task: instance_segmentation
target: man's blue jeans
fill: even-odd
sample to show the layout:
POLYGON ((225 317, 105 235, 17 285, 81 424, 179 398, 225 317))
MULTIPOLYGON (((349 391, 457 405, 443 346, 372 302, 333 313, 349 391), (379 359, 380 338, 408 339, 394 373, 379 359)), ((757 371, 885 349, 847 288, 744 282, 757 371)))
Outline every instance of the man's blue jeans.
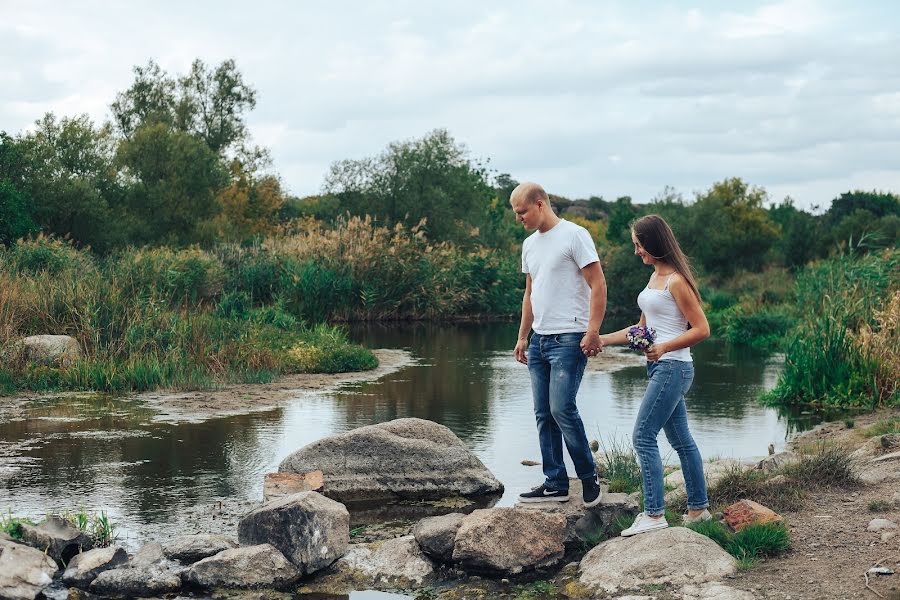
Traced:
POLYGON ((686 486, 688 508, 694 510, 709 507, 702 458, 689 430, 684 397, 691 385, 694 377, 693 363, 688 361, 664 360, 647 363, 649 382, 634 426, 633 443, 641 466, 644 500, 644 510, 648 515, 655 516, 664 514, 664 484, 663 467, 657 442, 659 431, 663 429, 670 444, 678 453, 686 486))
POLYGON ((584 333, 567 333, 551 335, 543 335, 535 333, 531 339, 528 350, 528 366, 532 384, 534 407, 546 487, 556 490, 568 490, 569 483, 562 451, 563 439, 573 461, 578 479, 594 478, 596 473, 594 462, 582 421, 576 405, 576 396, 587 360, 580 346, 584 333))

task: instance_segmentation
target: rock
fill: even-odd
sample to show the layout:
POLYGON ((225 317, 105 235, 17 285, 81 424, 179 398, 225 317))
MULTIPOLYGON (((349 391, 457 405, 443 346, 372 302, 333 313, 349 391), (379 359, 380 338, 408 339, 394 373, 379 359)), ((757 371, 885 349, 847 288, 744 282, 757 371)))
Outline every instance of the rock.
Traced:
POLYGON ((106 596, 127 597, 150 597, 163 595, 178 591, 181 587, 181 579, 178 572, 162 564, 157 564, 148 566, 128 566, 100 572, 89 586, 89 591, 93 593, 106 596))
POLYGON ((505 507, 477 510, 463 519, 456 536, 452 558, 468 571, 510 574, 516 574, 528 570, 555 564, 563 557, 566 532, 566 520, 562 515, 505 507))
POLYGON ((892 496, 892 503, 893 503, 895 507, 900 507, 900 491, 896 491, 892 496))
POLYGON ((768 446, 767 451, 769 456, 771 456, 775 454, 775 448, 774 444, 770 443, 768 446))
POLYGON ((541 464, 542 463, 535 461, 526 459, 522 459, 521 464, 524 466, 537 466, 541 464))
POLYGON ((453 432, 442 425, 421 419, 405 418, 360 428, 319 440, 300 449, 283 460, 279 467, 280 472, 303 473, 319 469, 324 473, 325 495, 346 503, 388 500, 402 498, 417 500, 439 498, 455 495, 470 497, 501 494, 503 486, 453 432))
POLYGON ((48 556, 36 549, 19 543, 4 540, 0 540, 0 598, 12 600, 31 600, 39 596, 42 590, 52 583, 53 577, 58 569, 56 563, 48 556))
POLYGON ((87 588, 94 579, 102 572, 116 568, 128 562, 127 552, 122 547, 106 547, 93 549, 75 556, 68 564, 62 578, 66 585, 83 588, 87 588))
POLYGON ((582 541, 593 544, 598 540, 608 536, 611 529, 619 517, 636 516, 639 511, 639 499, 624 493, 609 493, 607 484, 600 484, 603 494, 599 505, 586 510, 581 501, 582 493, 582 482, 577 479, 570 479, 570 501, 563 502, 517 503, 516 508, 553 514, 560 514, 566 518, 567 528, 565 543, 569 547, 580 546, 582 541))
POLYGON ((68 521, 58 516, 51 516, 37 526, 26 524, 21 524, 22 541, 28 545, 45 552, 59 564, 67 564, 71 558, 85 550, 92 548, 93 544, 91 539, 85 533, 71 525, 68 521))
POLYGON ((588 588, 609 593, 622 589, 648 585, 669 584, 676 585, 697 584, 720 580, 735 573, 737 567, 735 559, 723 550, 712 540, 687 528, 673 527, 626 538, 620 537, 611 539, 595 547, 581 560, 579 582, 588 588))
POLYGON ((871 463, 882 463, 891 461, 900 460, 900 451, 895 451, 897 452, 893 452, 875 457, 870 460, 871 463))
POLYGON ((880 444, 883 451, 890 452, 895 450, 900 449, 900 434, 886 434, 879 437, 880 444))
POLYGON ((762 505, 747 499, 743 499, 724 509, 723 514, 723 519, 725 523, 735 531, 739 531, 745 527, 752 524, 761 524, 784 521, 782 517, 770 509, 762 505))
POLYGON ((599 441, 597 440, 591 440, 589 444, 590 448, 592 452, 597 453, 599 450, 599 441))
POLYGON ((299 578, 301 572, 278 549, 268 543, 251 546, 224 550, 217 554, 200 560, 187 569, 184 575, 185 582, 204 588, 224 587, 239 588, 261 588, 282 587, 291 584, 299 578))
POLYGON ((435 565, 422 551, 412 534, 386 541, 352 545, 349 551, 330 568, 324 581, 342 583, 347 586, 358 588, 390 589, 420 587, 434 576, 435 565))
POLYGON ((65 335, 36 335, 27 337, 22 340, 26 358, 29 360, 53 367, 62 367, 67 366, 82 356, 81 347, 75 338, 65 335))
POLYGON ((142 568, 160 564, 165 562, 166 558, 163 548, 159 542, 149 542, 140 547, 136 553, 132 556, 129 566, 142 568))
POLYGON ((898 525, 892 521, 887 519, 879 518, 875 518, 870 521, 867 527, 867 531, 874 532, 885 530, 894 530, 898 529, 898 525))
POLYGON ((885 543, 893 539, 897 536, 897 532, 892 530, 887 530, 882 532, 881 537, 881 542, 885 543))
POLYGON ((190 564, 211 556, 228 549, 238 548, 238 544, 235 540, 223 535, 199 534, 179 536, 169 541, 161 548, 166 558, 178 561, 184 564, 190 564))
POLYGON ((272 499, 301 492, 312 491, 321 492, 324 487, 324 476, 322 472, 317 470, 310 473, 301 474, 293 473, 270 473, 265 475, 263 493, 264 502, 268 502, 272 499))
POLYGON ((851 458, 855 461, 864 461, 870 458, 878 455, 882 453, 882 449, 880 437, 873 437, 868 440, 861 446, 851 453, 851 458))
POLYGON ((800 455, 791 451, 786 451, 774 454, 758 462, 756 468, 763 471, 768 472, 776 471, 790 465, 798 463, 800 459, 800 455))
POLYGON ((303 575, 311 573, 328 566, 345 553, 349 545, 349 514, 345 506, 315 492, 302 492, 265 503, 242 518, 238 528, 238 539, 242 545, 271 544, 296 566, 303 575))
POLYGON ((457 532, 465 515, 458 513, 451 514, 423 519, 415 525, 412 534, 424 553, 441 562, 451 562, 457 532))
POLYGON ((683 587, 681 591, 683 600, 753 600, 757 597, 751 592, 729 587, 720 582, 712 582, 699 585, 688 585, 683 587))

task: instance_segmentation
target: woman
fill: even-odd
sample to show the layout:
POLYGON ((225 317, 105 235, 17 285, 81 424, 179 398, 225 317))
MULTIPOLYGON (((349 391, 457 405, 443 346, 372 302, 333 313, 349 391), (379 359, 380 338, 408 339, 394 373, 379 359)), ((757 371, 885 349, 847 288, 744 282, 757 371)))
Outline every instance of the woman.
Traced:
MULTIPOLYGON (((632 526, 620 533, 625 537, 668 527, 664 514, 664 493, 663 467, 657 442, 659 431, 663 429, 669 442, 678 453, 688 494, 688 512, 684 517, 685 522, 696 522, 710 519, 702 458, 689 430, 684 398, 695 376, 689 348, 709 336, 710 330, 690 266, 669 225, 659 215, 648 215, 633 222, 631 233, 635 254, 654 269, 647 286, 637 297, 642 313, 639 324, 648 326, 656 331, 655 341, 646 351, 649 383, 640 407, 633 432, 633 443, 641 466, 644 500, 644 512, 640 513, 632 526)), ((600 337, 602 345, 626 344, 626 328, 600 337)))

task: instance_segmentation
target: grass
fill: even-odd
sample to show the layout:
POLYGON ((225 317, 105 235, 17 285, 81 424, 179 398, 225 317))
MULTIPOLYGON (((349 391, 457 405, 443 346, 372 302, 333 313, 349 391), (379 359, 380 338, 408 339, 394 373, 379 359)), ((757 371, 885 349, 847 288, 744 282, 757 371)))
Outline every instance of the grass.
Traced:
MULTIPOLYGON (((95 547, 107 547, 117 540, 116 525, 110 521, 105 511, 92 514, 87 513, 83 508, 74 513, 66 512, 61 517, 80 530, 88 534, 93 540, 95 547)), ((0 530, 17 539, 22 538, 21 524, 38 525, 31 519, 13 516, 10 510, 5 517, 0 514, 0 530)))
POLYGON ((888 419, 879 421, 863 430, 863 435, 868 438, 890 434, 900 434, 900 417, 892 417, 888 419))
POLYGON ((529 600, 543 598, 557 593, 557 587, 552 583, 544 580, 540 580, 521 585, 516 586, 513 592, 515 600, 529 600))
POLYGON ((813 454, 803 454, 798 462, 783 468, 780 472, 804 489, 811 489, 837 487, 852 488, 860 485, 860 481, 856 471, 856 465, 849 450, 840 446, 820 444, 813 454))
POLYGON ((712 520, 685 526, 711 539, 733 556, 738 560, 740 568, 744 569, 751 568, 760 558, 778 555, 790 550, 790 536, 787 527, 780 523, 755 524, 747 526, 737 533, 731 533, 725 525, 718 521, 712 520))
POLYGON ((761 471, 749 469, 736 465, 730 469, 714 484, 708 487, 708 495, 711 506, 718 507, 728 506, 744 498, 749 498, 776 511, 795 511, 803 507, 804 490, 799 486, 789 481, 774 484, 770 482, 768 474, 761 471))
POLYGON ((885 512, 893 509, 892 503, 886 501, 880 500, 871 500, 868 504, 868 510, 871 512, 885 512))
POLYGON ((9 510, 6 515, 0 515, 0 530, 10 536, 16 539, 22 539, 21 526, 23 524, 35 525, 35 523, 31 520, 27 518, 14 517, 9 510))
POLYGON ((640 467, 634 450, 630 443, 625 439, 609 436, 606 444, 600 443, 603 459, 603 464, 601 464, 601 475, 609 481, 609 493, 632 493, 642 489, 642 481, 640 467))

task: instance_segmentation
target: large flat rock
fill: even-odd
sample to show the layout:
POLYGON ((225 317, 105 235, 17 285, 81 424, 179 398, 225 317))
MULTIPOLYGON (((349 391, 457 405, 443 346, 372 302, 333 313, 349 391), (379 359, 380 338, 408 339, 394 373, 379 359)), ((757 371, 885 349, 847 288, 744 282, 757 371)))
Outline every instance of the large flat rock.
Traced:
POLYGON ((0 539, 0 598, 12 600, 31 600, 39 596, 42 590, 52 583, 52 579, 57 570, 57 565, 49 556, 34 548, 14 542, 0 539))

